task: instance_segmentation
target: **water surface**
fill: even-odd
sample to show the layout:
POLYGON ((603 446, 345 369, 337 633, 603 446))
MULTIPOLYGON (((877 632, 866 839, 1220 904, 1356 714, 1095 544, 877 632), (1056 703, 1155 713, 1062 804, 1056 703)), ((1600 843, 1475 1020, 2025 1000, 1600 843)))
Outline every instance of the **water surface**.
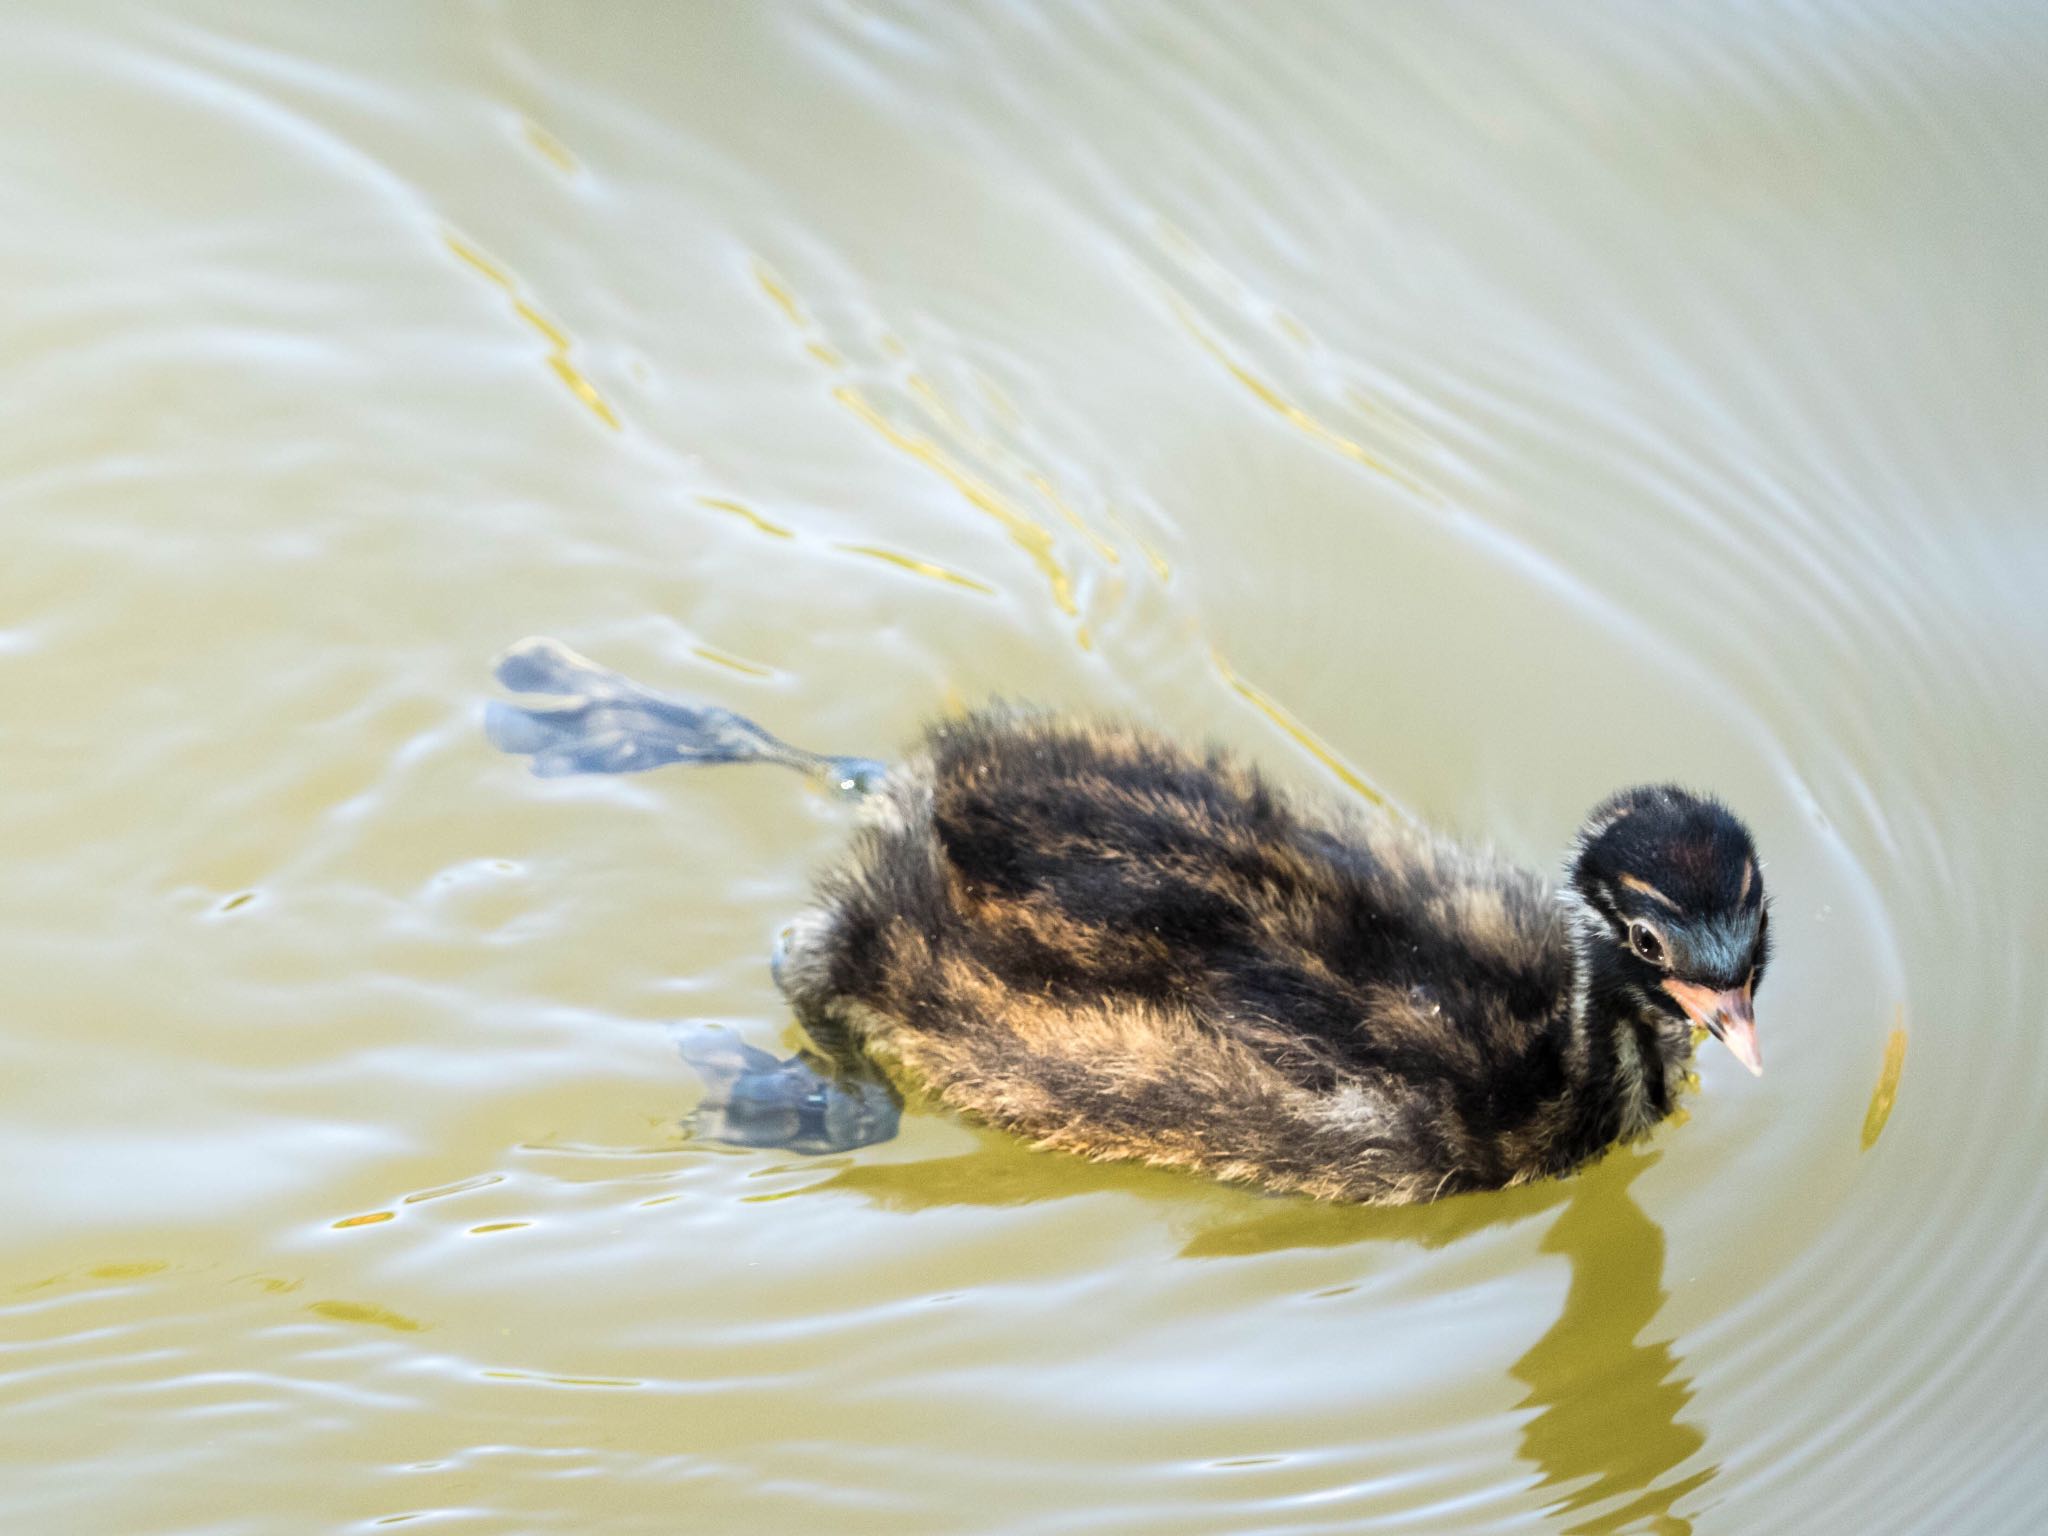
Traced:
POLYGON ((2033 1532, 2048 1524, 2043 840, 2037 790, 2048 743, 2048 330, 2041 281, 2048 13, 2011 4, 1737 8, 820 4, 766 6, 221 7, 18 10, 1 25, 0 324, 0 970, 8 979, 0 1092, 0 1523, 32 1531, 504 1530, 2033 1532), (1548 864, 1589 805, 1622 782, 1670 776, 1717 789, 1755 825, 1778 907, 1760 1083, 1709 1050, 1690 1119, 1562 1184, 1397 1213, 1334 1209, 1045 1155, 925 1110, 890 1144, 816 1161, 692 1141, 676 1024, 717 1021, 774 1050, 795 1043, 764 958, 848 813, 787 775, 736 770, 542 783, 487 748, 477 726, 491 656, 534 631, 826 751, 886 755, 932 712, 994 694, 1132 714, 1245 751, 1306 793, 1370 797, 1548 864))

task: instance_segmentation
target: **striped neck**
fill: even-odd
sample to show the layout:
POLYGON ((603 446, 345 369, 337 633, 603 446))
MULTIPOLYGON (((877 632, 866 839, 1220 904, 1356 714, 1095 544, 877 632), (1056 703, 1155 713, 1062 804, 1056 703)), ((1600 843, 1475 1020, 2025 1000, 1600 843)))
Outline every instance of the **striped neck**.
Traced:
POLYGON ((1607 924, 1568 883, 1559 893, 1566 908, 1572 965, 1567 1074, 1582 1102, 1580 1123, 1599 1144, 1638 1137, 1672 1112, 1689 1068, 1692 1049, 1691 1030, 1642 991, 1621 961, 1621 952, 1607 924))

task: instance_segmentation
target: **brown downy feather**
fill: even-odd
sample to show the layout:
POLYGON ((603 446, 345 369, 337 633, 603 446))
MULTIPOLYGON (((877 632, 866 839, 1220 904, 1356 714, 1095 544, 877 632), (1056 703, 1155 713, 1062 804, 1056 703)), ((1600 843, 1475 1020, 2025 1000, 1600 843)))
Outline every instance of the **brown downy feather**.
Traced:
POLYGON ((1678 1070, 1635 1018, 1608 1027, 1582 1017, 1569 914, 1547 881, 1387 819, 1305 810, 1220 755, 1200 759, 1142 730, 991 711, 937 727, 869 804, 849 858, 827 874, 789 940, 781 981, 800 1013, 846 1034, 893 1078, 1053 1149, 1188 1168, 1327 1198, 1400 1204, 1562 1172, 1669 1110, 1678 1070))

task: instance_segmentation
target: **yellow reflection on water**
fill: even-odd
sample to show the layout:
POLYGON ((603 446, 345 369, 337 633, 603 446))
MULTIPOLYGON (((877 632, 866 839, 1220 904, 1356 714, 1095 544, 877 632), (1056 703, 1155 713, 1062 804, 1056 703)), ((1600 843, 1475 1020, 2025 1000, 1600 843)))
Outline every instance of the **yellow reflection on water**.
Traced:
POLYGON ((158 1260, 138 1261, 97 1265, 86 1272, 91 1278, 100 1279, 121 1280, 145 1278, 161 1273, 168 1268, 168 1263, 158 1260))
POLYGON ((1155 578, 1162 587, 1171 583, 1172 567, 1161 552, 1149 541, 1137 534, 1112 507, 1105 509, 1105 514, 1110 522, 1131 539, 1140 551, 1155 578))
POLYGON ((515 316, 542 337, 550 349, 546 359, 549 368, 603 424, 613 431, 621 430, 621 421, 611 406, 571 360, 572 339, 561 328, 545 317, 526 299, 513 275, 473 246, 451 233, 444 233, 444 244, 458 259, 508 296, 515 316))
POLYGON ((1888 1038, 1883 1066, 1862 1126, 1861 1145, 1866 1151, 1873 1147, 1884 1129, 1893 1109, 1906 1051, 1907 1033, 1903 1025, 1903 1009, 1902 1004, 1895 1015, 1895 1025, 1888 1038))
POLYGON ((522 122, 523 135, 530 146, 565 174, 574 175, 580 170, 576 158, 557 138, 532 120, 528 119, 522 122))
POLYGON ((728 654, 703 645, 692 646, 692 654, 709 663, 752 677, 772 677, 775 669, 728 654))
POLYGON ((986 583, 927 560, 874 546, 843 543, 835 546, 844 552, 878 560, 925 577, 987 595, 994 595, 995 588, 986 583))
POLYGON ((1370 785, 1331 748, 1269 696, 1248 682, 1212 647, 1210 652, 1212 663, 1224 681, 1332 772, 1340 782, 1383 810, 1394 812, 1386 797, 1370 785))
POLYGON ((739 501, 722 497, 700 496, 696 498, 699 505, 739 517, 761 532, 780 539, 793 539, 796 535, 789 528, 773 522, 739 501))
POLYGON ((1090 545, 1099 558, 1112 567, 1121 563, 1121 557, 1118 551, 1083 520, 1079 513, 1068 503, 1050 477, 1040 472, 1031 471, 1026 474, 1027 480, 1090 545))
POLYGON ((331 1320, 380 1327, 399 1332, 422 1332, 426 1325, 417 1320, 378 1305, 339 1300, 324 1300, 307 1305, 306 1310, 331 1320))
POLYGON ((792 324, 800 328, 809 328, 809 318, 800 305, 789 285, 764 263, 757 259, 753 264, 753 273, 759 287, 792 324))
POLYGON ((489 1187, 504 1182, 504 1174, 487 1173, 406 1194, 401 1202, 406 1205, 421 1203, 489 1187))
POLYGON ((1046 527, 1012 505, 1001 494, 963 468, 930 439, 908 433, 891 422, 861 391, 849 385, 833 389, 833 397, 893 446, 934 470, 970 503, 996 521, 1048 581, 1055 604, 1062 613, 1072 618, 1077 611, 1072 578, 1055 556, 1053 537, 1046 527))
MULTIPOLYGON (((844 384, 834 387, 830 396, 895 448, 933 470, 975 508, 995 521, 1045 578, 1057 609, 1068 618, 1079 616, 1074 576, 1058 557, 1053 532, 933 439, 898 425, 857 386, 844 384)), ((928 375, 912 370, 903 381, 904 389, 938 428, 985 460, 1016 462, 1015 456, 973 428, 950 406, 928 375)), ((843 355, 816 334, 817 325, 791 285, 758 257, 752 267, 757 286, 791 326, 804 334, 807 351, 835 370, 845 365, 843 355)), ((1022 465, 1018 471, 1108 565, 1120 563, 1118 553, 1063 498, 1049 476, 1022 465)), ((980 590, 982 585, 921 561, 905 567, 980 590)), ((890 357, 907 358, 909 348, 891 333, 880 338, 881 350, 890 357)), ((1079 624, 1075 636, 1084 650, 1093 648, 1088 628, 1079 624)), ((982 392, 1003 398, 990 382, 981 380, 982 392)), ((880 554, 868 546, 846 546, 852 552, 880 554)), ((879 557, 903 564, 885 553, 879 557)))
POLYGON ((625 1378, 581 1377, 506 1369, 491 1369, 478 1373, 483 1377, 490 1380, 570 1387, 630 1389, 644 1386, 642 1381, 625 1378))
POLYGON ((1186 332, 1260 402, 1310 437, 1364 467, 1395 481, 1413 494, 1433 503, 1442 503, 1441 494, 1415 476, 1380 457, 1302 408, 1232 355, 1197 319, 1185 301, 1169 288, 1167 295, 1171 308, 1186 332))

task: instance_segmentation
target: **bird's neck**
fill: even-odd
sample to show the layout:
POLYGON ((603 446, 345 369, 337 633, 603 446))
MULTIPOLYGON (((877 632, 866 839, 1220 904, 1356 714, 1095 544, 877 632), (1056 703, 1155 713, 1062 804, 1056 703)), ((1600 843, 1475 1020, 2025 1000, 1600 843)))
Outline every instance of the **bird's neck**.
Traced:
POLYGON ((1570 1003, 1568 1076, 1580 1098, 1586 1133, 1600 1144, 1638 1137, 1672 1112, 1690 1066, 1691 1031, 1644 993, 1598 919, 1579 901, 1568 901, 1574 984, 1570 1003))

